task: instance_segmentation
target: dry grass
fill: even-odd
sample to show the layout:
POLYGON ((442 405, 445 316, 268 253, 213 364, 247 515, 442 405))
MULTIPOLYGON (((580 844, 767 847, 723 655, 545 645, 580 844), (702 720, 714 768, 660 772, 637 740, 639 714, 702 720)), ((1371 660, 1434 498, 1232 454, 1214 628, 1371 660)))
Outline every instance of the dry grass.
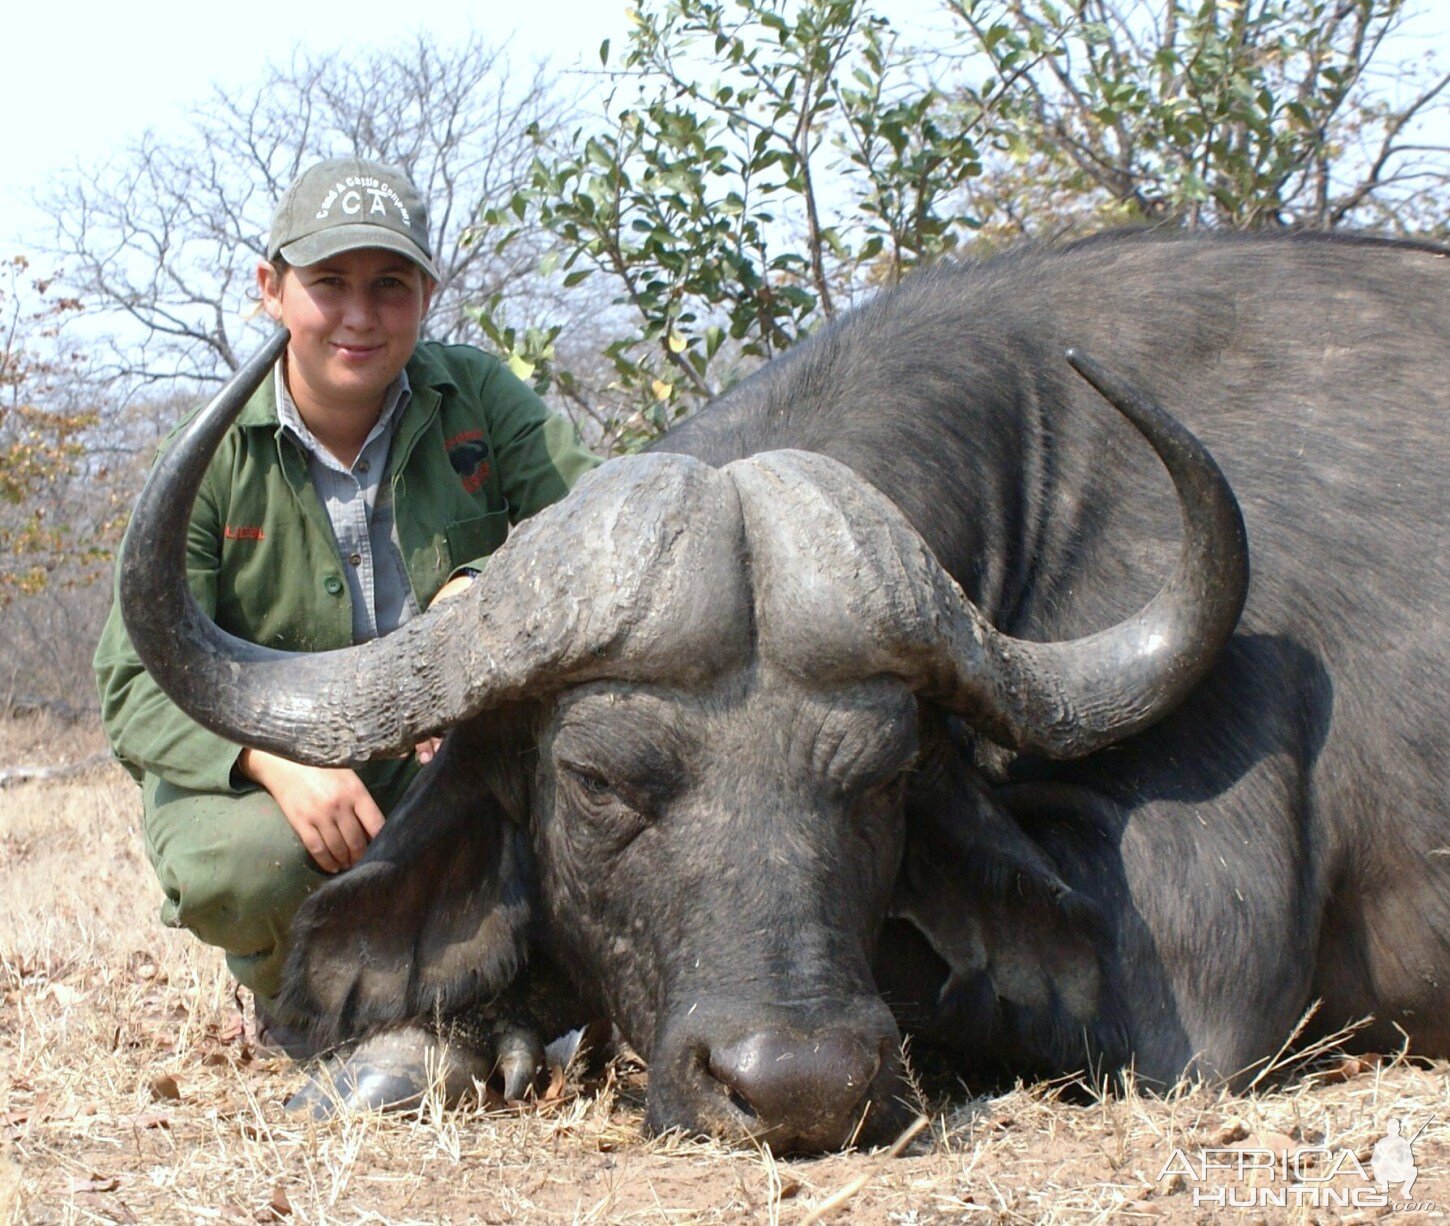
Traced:
MULTIPOLYGON (((946 1104, 904 1156, 851 1155, 792 1162, 706 1143, 642 1137, 642 1076, 623 1067, 595 1086, 570 1086, 554 1102, 518 1109, 426 1107, 408 1116, 365 1116, 317 1128, 287 1119, 279 1106, 301 1079, 288 1062, 254 1059, 219 955, 156 923, 157 888, 140 849, 135 788, 117 768, 102 767, 79 779, 0 790, 0 1223, 101 1222, 760 1222, 846 1221, 910 1226, 930 1222, 1367 1220, 1371 1212, 1194 1208, 1189 1181, 1157 1178, 1175 1147, 1329 1145, 1366 1157, 1392 1114, 1406 1118, 1408 1132, 1437 1117, 1414 1148, 1421 1175, 1414 1197, 1450 1208, 1450 1079, 1445 1065, 1421 1066, 1398 1060, 1341 1065, 1282 1090, 1242 1098, 1195 1086, 1165 1098, 1128 1092, 1070 1103, 1068 1086, 1038 1084, 946 1104)), ((0 725, 0 767, 78 760, 98 746, 99 735, 30 718, 0 725)))

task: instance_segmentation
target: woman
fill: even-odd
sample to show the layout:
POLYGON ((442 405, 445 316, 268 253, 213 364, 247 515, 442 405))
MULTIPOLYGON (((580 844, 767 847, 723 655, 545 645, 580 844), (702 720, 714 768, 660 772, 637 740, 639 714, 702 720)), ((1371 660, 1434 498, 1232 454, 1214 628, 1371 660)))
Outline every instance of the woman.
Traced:
MULTIPOLYGON (((513 524, 559 499, 598 460, 579 444, 572 429, 495 358, 471 347, 419 342, 420 328, 437 285, 424 202, 401 170, 349 157, 313 165, 290 186, 278 205, 257 279, 264 309, 292 334, 273 376, 245 407, 215 455, 193 511, 188 540, 190 581, 197 598, 223 628, 243 638, 285 650, 328 650, 382 635, 471 584, 513 524)), ((114 607, 95 656, 104 724, 114 751, 142 786, 146 848, 165 892, 162 919, 224 949, 230 971, 254 993, 264 1028, 286 958, 288 924, 302 900, 329 875, 354 865, 437 742, 422 744, 408 761, 374 763, 358 770, 313 768, 219 738, 184 715, 143 671, 114 607)), ((296 1048, 296 1038, 274 1024, 274 1034, 296 1048)))

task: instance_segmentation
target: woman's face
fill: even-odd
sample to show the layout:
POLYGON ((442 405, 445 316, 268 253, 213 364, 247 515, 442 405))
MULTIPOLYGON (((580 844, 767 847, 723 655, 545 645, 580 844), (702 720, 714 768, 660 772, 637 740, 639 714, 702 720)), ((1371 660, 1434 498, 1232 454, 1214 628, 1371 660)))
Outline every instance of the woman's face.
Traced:
POLYGON ((414 263, 401 255, 383 249, 357 249, 302 268, 288 268, 281 276, 265 261, 258 268, 258 282, 266 311, 291 331, 287 367, 288 390, 302 412, 375 414, 381 409, 384 393, 403 368, 416 345, 421 323, 431 300, 435 283, 414 263))

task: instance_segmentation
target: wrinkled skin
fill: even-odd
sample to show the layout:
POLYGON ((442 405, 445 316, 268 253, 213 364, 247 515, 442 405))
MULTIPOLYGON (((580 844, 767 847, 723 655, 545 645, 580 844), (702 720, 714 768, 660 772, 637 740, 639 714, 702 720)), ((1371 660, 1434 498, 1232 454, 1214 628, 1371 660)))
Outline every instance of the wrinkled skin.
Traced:
POLYGON ((938 272, 881 297, 743 383, 644 455, 610 463, 511 537, 469 596, 377 643, 330 657, 282 657, 220 637, 175 601, 157 559, 176 533, 173 482, 133 522, 135 594, 137 648, 175 698, 215 730, 317 763, 358 761, 451 726, 444 748, 356 868, 329 883, 299 913, 287 1001, 330 1034, 358 1034, 519 994, 544 1029, 606 1012, 650 1063, 650 1125, 762 1137, 780 1152, 884 1138, 899 1120, 898 1027, 954 1047, 971 1067, 1010 1074, 1133 1067, 1142 1081, 1251 1076, 1318 999, 1309 1039, 1369 1015, 1364 1045, 1450 1054, 1450 823, 1443 492, 1450 407, 1450 260, 1437 248, 1307 237, 1166 239, 1120 236, 938 272), (1121 388, 1106 393, 1133 425, 1112 417, 1061 356, 1081 343, 1183 419, 1225 465, 1254 551, 1250 584, 1237 512, 1191 444, 1162 433, 1121 388), (569 988, 533 992, 559 970, 569 988))
POLYGON ((869 1101, 866 1139, 877 1140, 898 1121, 898 1032, 876 991, 869 964, 901 860, 903 778, 916 757, 916 702, 903 684, 884 680, 816 691, 787 676, 758 678, 753 670, 687 695, 598 684, 579 688, 561 701, 541 742, 537 806, 543 906, 567 946, 568 965, 605 970, 592 984, 622 1029, 641 1043, 653 1071, 649 1122, 658 1129, 686 1123, 724 1132, 761 1131, 782 1148, 838 1147, 852 1136, 869 1101), (788 1133, 778 1097, 817 1096, 804 1124, 788 1133), (671 866, 668 890, 657 880, 664 864, 671 866), (785 1062, 790 1078, 769 1067, 785 1062))
MULTIPOLYGON (((871 972, 882 919, 897 907, 935 944, 952 949, 957 914, 930 916, 901 887, 906 793, 918 755, 919 689, 937 689, 976 704, 981 683, 954 670, 992 649, 1032 659, 1029 646, 996 646, 970 606, 956 603, 920 541, 886 501, 827 460, 783 452, 718 472, 676 457, 650 457, 585 483, 573 518, 639 528, 627 471, 679 506, 630 550, 652 557, 649 614, 632 613, 609 637, 627 636, 628 680, 607 679, 614 667, 591 652, 587 666, 607 674, 535 706, 528 751, 510 743, 494 718, 463 726, 374 845, 361 872, 325 888, 300 914, 291 1001, 305 1015, 341 1013, 344 1031, 405 1019, 427 1006, 470 1000, 455 980, 417 985, 418 969, 450 966, 468 982, 508 978, 498 950, 525 941, 519 918, 534 895, 543 930, 534 940, 611 1016, 651 1064, 650 1125, 757 1137, 786 1152, 885 1140, 901 1125, 904 1107, 896 1025, 871 972), (538 878, 524 886, 521 865, 495 867, 497 825, 477 825, 478 762, 520 842, 527 830, 538 878), (429 932, 406 959, 381 956, 422 917, 429 932), (477 933, 435 932, 452 915, 485 920, 477 933), (483 904, 479 883, 499 884, 518 900, 483 904), (413 858, 385 883, 375 877, 394 855, 413 858), (700 646, 686 665, 677 648, 687 631, 700 646), (532 755, 532 779, 517 778, 532 755), (686 609, 689 627, 670 625, 686 609)), ((933 1000, 945 971, 927 965, 927 980, 901 989, 933 1000)), ((1084 692, 1115 695, 1125 669, 1110 668, 1084 692)), ((1050 981, 1031 999, 1050 1007, 1050 981)), ((1050 686, 1042 701, 1069 701, 1050 686)), ((541 539, 566 552, 556 531, 541 539)), ((1195 578, 1209 565, 1180 566, 1195 578)))

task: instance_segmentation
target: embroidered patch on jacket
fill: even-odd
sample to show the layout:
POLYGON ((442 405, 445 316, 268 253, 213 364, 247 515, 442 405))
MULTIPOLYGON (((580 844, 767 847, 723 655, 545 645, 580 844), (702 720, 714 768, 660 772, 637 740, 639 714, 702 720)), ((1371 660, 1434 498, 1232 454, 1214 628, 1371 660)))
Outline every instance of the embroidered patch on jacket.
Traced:
POLYGON ((472 430, 460 433, 446 440, 445 444, 452 467, 457 472, 466 491, 472 494, 482 488, 490 473, 489 448, 481 430, 472 430))
POLYGON ((224 529, 224 538, 230 540, 262 541, 266 538, 262 526, 239 526, 227 524, 224 529))

